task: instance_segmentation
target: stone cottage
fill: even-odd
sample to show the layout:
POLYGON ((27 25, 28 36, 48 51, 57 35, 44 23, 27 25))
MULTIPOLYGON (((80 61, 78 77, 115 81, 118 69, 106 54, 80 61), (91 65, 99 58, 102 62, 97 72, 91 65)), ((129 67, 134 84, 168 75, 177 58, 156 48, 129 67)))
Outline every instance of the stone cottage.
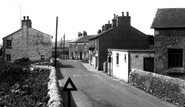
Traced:
POLYGON ((154 33, 155 38, 154 41, 154 48, 155 52, 154 63, 155 72, 162 74, 177 73, 184 73, 185 63, 185 19, 185 8, 161 8, 163 9, 158 9, 152 24, 151 27, 152 28, 153 28, 155 32, 154 33))
POLYGON ((121 16, 114 15, 114 17, 112 20, 112 24, 109 22, 102 27, 102 32, 100 33, 96 36, 90 39, 89 38, 90 49, 89 47, 90 51, 89 59, 90 59, 89 63, 93 66, 99 70, 102 70, 103 68, 103 64, 107 59, 108 52, 108 48, 117 49, 149 49, 150 47, 150 42, 149 44, 150 38, 151 37, 147 35, 135 28, 131 25, 131 16, 129 16, 129 12, 125 13, 127 14, 125 16, 123 11, 121 16))
POLYGON ((69 57, 72 59, 88 60, 89 58, 89 39, 93 37, 94 36, 96 35, 85 35, 87 36, 82 36, 75 39, 69 42, 70 46, 69 44, 69 57))
POLYGON ((33 61, 42 60, 46 60, 51 58, 52 54, 52 36, 44 33, 33 28, 32 27, 32 23, 28 16, 27 15, 27 20, 25 16, 24 15, 24 19, 22 21, 22 25, 20 29, 7 36, 3 38, 3 61, 5 62, 10 61, 12 62, 16 60, 24 57, 25 58, 29 58, 29 60, 33 61))

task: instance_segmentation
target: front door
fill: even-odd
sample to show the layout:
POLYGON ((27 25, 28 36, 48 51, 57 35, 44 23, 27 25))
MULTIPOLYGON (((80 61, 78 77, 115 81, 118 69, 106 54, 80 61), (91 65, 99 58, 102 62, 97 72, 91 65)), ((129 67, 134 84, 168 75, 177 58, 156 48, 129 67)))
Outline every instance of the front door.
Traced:
POLYGON ((154 72, 154 58, 144 58, 144 71, 147 71, 154 72))

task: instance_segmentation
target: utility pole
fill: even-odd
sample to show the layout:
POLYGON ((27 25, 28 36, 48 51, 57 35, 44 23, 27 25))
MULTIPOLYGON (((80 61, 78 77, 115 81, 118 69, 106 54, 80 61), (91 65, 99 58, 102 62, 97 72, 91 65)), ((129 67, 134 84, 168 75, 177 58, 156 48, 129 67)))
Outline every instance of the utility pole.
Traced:
POLYGON ((62 59, 62 46, 63 48, 62 40, 62 36, 61 38, 61 51, 60 56, 62 59))
POLYGON ((65 60, 65 33, 64 34, 63 38, 64 40, 63 46, 64 45, 63 47, 64 49, 63 48, 64 52, 63 50, 64 58, 65 60))
POLYGON ((57 38, 58 26, 58 17, 56 17, 56 30, 55 43, 55 61, 54 65, 55 63, 55 67, 56 69, 57 56, 57 38))

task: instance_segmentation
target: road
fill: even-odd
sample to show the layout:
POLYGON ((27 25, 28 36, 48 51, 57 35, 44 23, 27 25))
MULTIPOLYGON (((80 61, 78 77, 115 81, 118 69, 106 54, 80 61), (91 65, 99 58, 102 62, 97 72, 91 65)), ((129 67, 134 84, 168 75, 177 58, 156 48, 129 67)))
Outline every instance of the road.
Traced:
MULTIPOLYGON (((100 71, 93 70, 92 67, 85 63, 73 60, 59 60, 57 64, 58 68, 57 69, 57 75, 59 83, 60 88, 60 92, 68 78, 69 77, 71 78, 78 90, 79 91, 73 91, 71 97, 72 95, 72 107, 178 107, 167 102, 161 100, 155 97, 124 82, 114 77, 106 75, 106 74, 100 71)), ((67 93, 65 92, 61 92, 64 102, 64 107, 68 107, 67 102, 67 93)))

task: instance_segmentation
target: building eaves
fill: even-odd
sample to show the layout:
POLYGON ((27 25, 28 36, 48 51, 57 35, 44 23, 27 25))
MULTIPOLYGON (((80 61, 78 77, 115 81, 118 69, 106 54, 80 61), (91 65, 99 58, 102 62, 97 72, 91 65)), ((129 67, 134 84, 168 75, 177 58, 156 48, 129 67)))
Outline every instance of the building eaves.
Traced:
POLYGON ((161 8, 163 9, 158 9, 152 24, 151 27, 152 28, 185 28, 185 8, 161 8))

